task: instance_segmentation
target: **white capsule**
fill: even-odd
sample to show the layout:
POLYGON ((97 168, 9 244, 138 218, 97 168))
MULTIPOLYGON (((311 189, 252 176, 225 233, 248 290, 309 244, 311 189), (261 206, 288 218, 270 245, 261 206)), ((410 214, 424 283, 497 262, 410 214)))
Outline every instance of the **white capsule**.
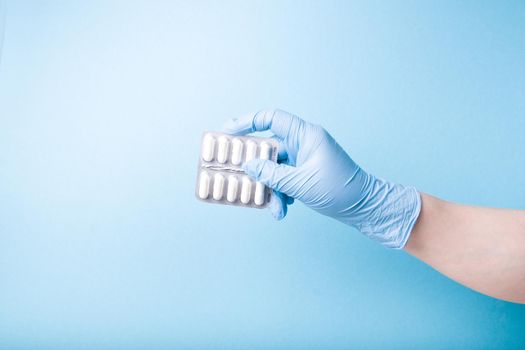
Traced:
POLYGON ((209 190, 211 177, 210 176, 207 171, 202 171, 200 175, 199 185, 198 194, 201 199, 206 199, 209 195, 209 190))
POLYGON ((227 198, 228 202, 235 202, 237 198, 239 181, 238 180, 236 176, 232 175, 231 174, 228 178, 227 198))
POLYGON ((214 200, 221 200, 223 196, 224 192, 224 188, 225 178, 222 174, 218 173, 217 172, 214 176, 214 180, 213 189, 212 195, 214 200))
POLYGON ((259 206, 264 204, 265 200, 265 188, 264 184, 260 182, 256 182, 255 189, 254 199, 254 203, 259 206))
POLYGON ((231 163, 234 165, 238 165, 240 164, 242 160, 243 144, 242 140, 235 138, 232 142, 231 163))
POLYGON ((246 152, 245 161, 247 162, 255 158, 256 156, 257 149, 257 145, 254 141, 248 140, 246 143, 246 152))
POLYGON ((260 145, 260 154, 259 158, 265 160, 267 160, 271 158, 272 147, 270 143, 265 141, 262 141, 260 145))
POLYGON ((242 184, 241 193, 240 199, 243 204, 247 204, 250 202, 251 196, 252 182, 249 177, 245 176, 242 180, 242 184))
POLYGON ((217 161, 220 163, 224 163, 228 160, 229 146, 230 143, 228 138, 225 136, 220 136, 218 140, 217 161))
POLYGON ((202 146, 202 159, 205 161, 209 162, 213 160, 214 159, 215 143, 215 138, 210 134, 206 134, 203 139, 202 146))

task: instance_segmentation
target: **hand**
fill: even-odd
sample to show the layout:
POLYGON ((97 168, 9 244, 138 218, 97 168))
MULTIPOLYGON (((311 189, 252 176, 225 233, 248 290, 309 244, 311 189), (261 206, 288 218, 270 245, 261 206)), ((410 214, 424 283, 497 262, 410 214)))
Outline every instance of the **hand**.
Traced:
POLYGON ((298 199, 314 210, 355 227, 363 233, 389 247, 396 248, 403 248, 418 217, 421 205, 420 194, 413 188, 394 184, 374 177, 363 170, 355 163, 327 131, 320 126, 312 124, 281 110, 265 110, 237 119, 231 119, 225 124, 224 131, 231 134, 240 135, 269 129, 280 142, 278 164, 272 161, 256 159, 242 165, 248 175, 272 188, 275 194, 269 207, 275 218, 281 219, 287 214, 287 205, 293 203, 293 199, 298 199))

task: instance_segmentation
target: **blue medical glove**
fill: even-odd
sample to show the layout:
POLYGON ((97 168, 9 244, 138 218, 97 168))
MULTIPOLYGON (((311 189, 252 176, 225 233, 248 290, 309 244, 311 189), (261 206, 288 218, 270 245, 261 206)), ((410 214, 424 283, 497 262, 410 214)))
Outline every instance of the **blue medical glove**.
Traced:
POLYGON ((421 200, 418 191, 412 187, 407 187, 377 178, 360 168, 332 137, 329 133, 320 126, 312 124, 281 110, 264 110, 238 119, 231 119, 225 124, 224 131, 231 134, 240 135, 258 131, 270 130, 280 142, 278 164, 272 161, 256 159, 243 164, 243 168, 248 175, 265 184, 274 190, 270 210, 276 219, 282 219, 286 214, 288 205, 296 198, 314 210, 357 228, 360 232, 390 248, 403 248, 418 217, 421 206, 421 200))

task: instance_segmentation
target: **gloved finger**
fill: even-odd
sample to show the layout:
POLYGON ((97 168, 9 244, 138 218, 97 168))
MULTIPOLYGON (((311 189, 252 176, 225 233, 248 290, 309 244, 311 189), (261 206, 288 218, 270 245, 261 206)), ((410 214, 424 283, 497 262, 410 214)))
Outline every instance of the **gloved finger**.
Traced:
POLYGON ((262 182, 267 186, 279 192, 283 192, 289 196, 295 197, 294 195, 297 191, 296 184, 300 183, 299 178, 300 174, 296 167, 283 164, 278 164, 268 160, 255 159, 248 162, 244 163, 242 167, 245 172, 256 180, 262 182))
POLYGON ((242 135, 257 131, 271 130, 276 136, 282 140, 290 136, 295 136, 305 123, 302 119, 287 112, 277 109, 265 109, 255 113, 251 113, 239 118, 235 118, 227 120, 223 127, 224 132, 235 135, 242 135))
POLYGON ((276 191, 272 191, 273 193, 268 207, 273 217, 278 220, 281 220, 286 216, 287 212, 287 202, 284 194, 276 191))
POLYGON ((287 195, 287 194, 280 192, 279 192, 282 196, 283 200, 287 203, 285 204, 292 205, 294 202, 294 198, 290 196, 287 195))
MULTIPOLYGON (((283 193, 281 193, 283 198, 286 203, 286 204, 290 205, 294 203, 294 198, 287 195, 283 193)), ((286 161, 281 163, 282 164, 288 164, 288 163, 287 159, 286 161)))

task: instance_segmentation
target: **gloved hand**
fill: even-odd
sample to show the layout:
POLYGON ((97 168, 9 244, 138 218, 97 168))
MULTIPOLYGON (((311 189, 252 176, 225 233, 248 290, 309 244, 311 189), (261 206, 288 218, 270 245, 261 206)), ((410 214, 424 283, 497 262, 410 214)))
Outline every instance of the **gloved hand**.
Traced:
POLYGON ((243 168, 248 175, 272 188, 274 192, 269 208, 276 219, 281 219, 287 214, 287 205, 298 199, 314 210, 357 228, 362 233, 390 248, 403 248, 418 217, 421 206, 420 196, 416 189, 392 183, 372 176, 359 167, 338 144, 327 131, 320 126, 312 124, 281 110, 264 110, 257 113, 248 115, 242 118, 229 120, 223 128, 225 132, 236 135, 243 135, 248 133, 270 129, 280 142, 278 164, 272 161, 256 159, 243 164, 243 168))

